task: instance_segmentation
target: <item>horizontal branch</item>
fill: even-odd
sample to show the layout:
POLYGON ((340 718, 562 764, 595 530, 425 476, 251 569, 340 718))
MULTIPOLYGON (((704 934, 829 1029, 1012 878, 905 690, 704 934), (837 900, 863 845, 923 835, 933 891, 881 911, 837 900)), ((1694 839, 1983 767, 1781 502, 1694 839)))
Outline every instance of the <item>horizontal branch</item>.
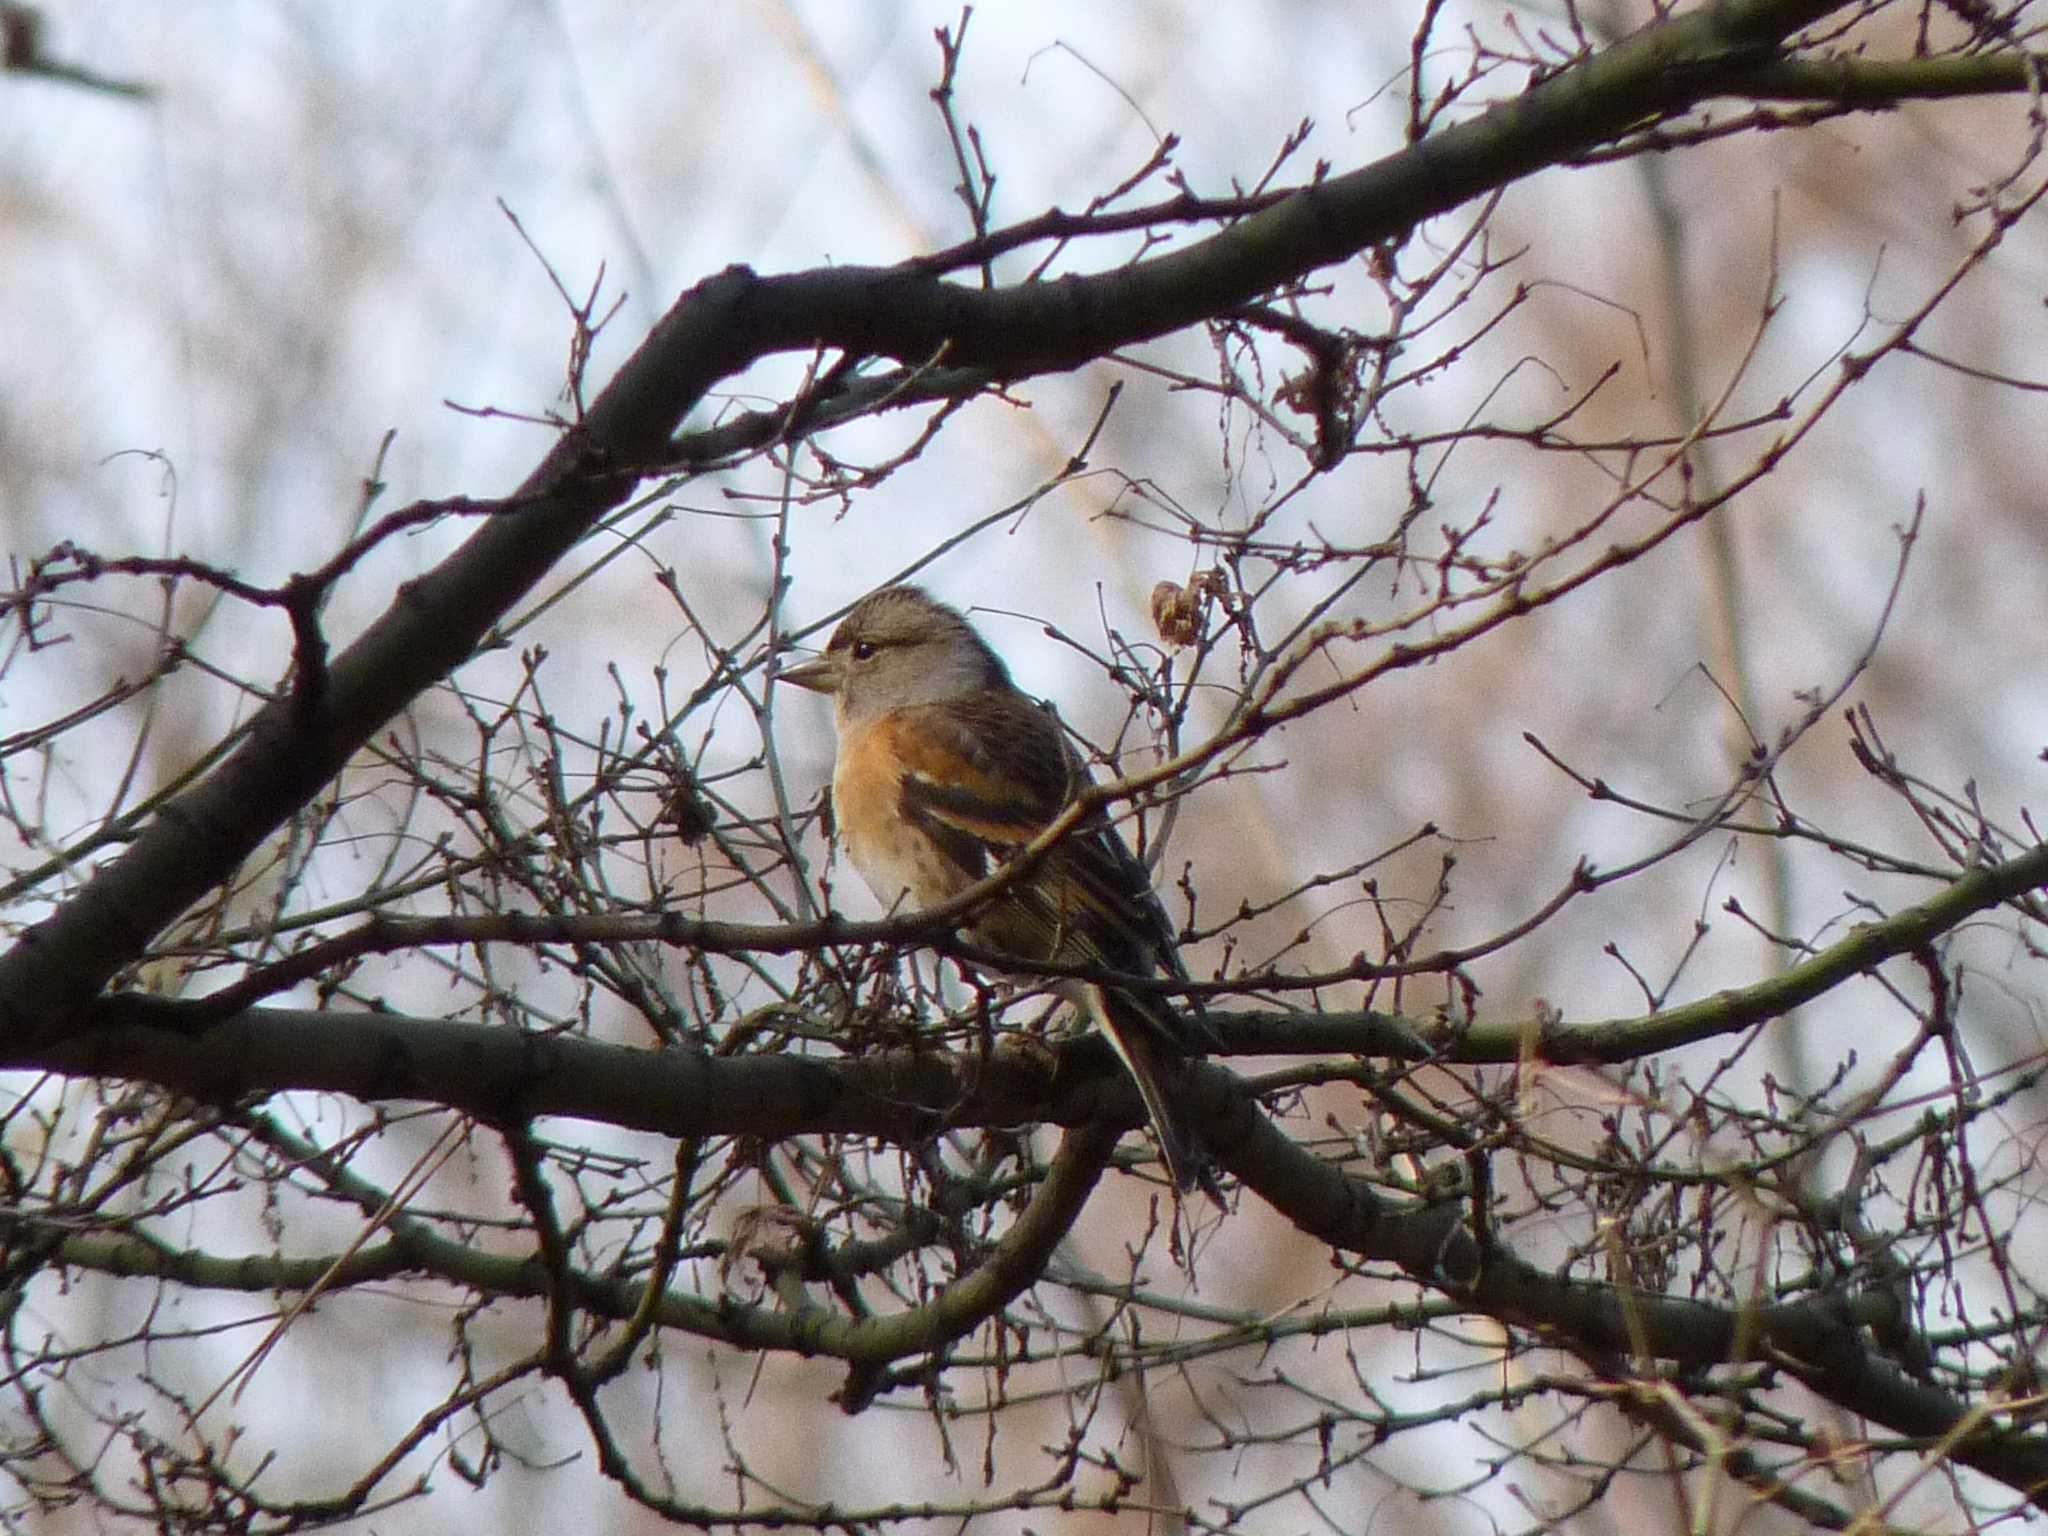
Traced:
POLYGON ((1948 1454, 2048 1509, 2048 1432, 2001 1429, 1954 1395, 1914 1380, 1874 1350, 1868 1328, 1888 1316, 1891 1302, 1846 1289, 1796 1301, 1750 1307, 1730 1306, 1569 1278, 1527 1262, 1498 1244, 1482 1245, 1465 1221, 1462 1202, 1391 1208, 1356 1179, 1297 1145, 1261 1114, 1252 1111, 1206 1127, 1218 1159, 1297 1228, 1343 1252, 1395 1265, 1408 1277, 1509 1325, 1555 1335, 1575 1348, 1696 1368, 1755 1361, 1791 1372, 1822 1398, 1932 1446, 1952 1442, 1948 1454))
POLYGON ((254 1008, 194 1032, 184 1028, 190 1010, 168 999, 108 998, 90 1011, 106 1025, 42 1047, 0 1050, 0 1066, 150 1082, 207 1103, 227 1105, 290 1090, 341 1093, 366 1103, 405 1099, 446 1105, 492 1124, 558 1116, 677 1137, 745 1135, 770 1140, 805 1134, 849 1134, 912 1144, 950 1128, 1053 1122, 1070 1126, 1099 1121, 1129 1127, 1142 1123, 1143 1108, 1103 1042, 1090 1036, 1069 1040, 1058 1050, 998 1048, 984 1055, 919 1049, 811 1057, 785 1051, 722 1056, 686 1049, 650 1050, 559 1034, 391 1014, 254 1008))
MULTIPOLYGON (((1091 1041, 1070 1042, 1060 1070, 1035 1050, 967 1056, 941 1050, 879 1051, 851 1057, 807 1057, 784 1053, 716 1057, 684 1050, 651 1051, 578 1037, 403 1015, 249 1007, 222 1018, 218 1001, 118 996, 88 1010, 93 1027, 59 1043, 11 1037, 0 1050, 0 1066, 148 1081, 214 1104, 290 1090, 339 1091, 361 1100, 415 1099, 444 1104, 495 1122, 551 1114, 678 1136, 746 1134, 768 1138, 834 1132, 914 1140, 942 1128, 1054 1121, 1073 1125, 1106 1113, 1098 1101, 1069 1102, 1075 1051, 1094 1050, 1091 1041)), ((1789 1012, 1887 961, 1916 953, 1971 918, 2048 883, 2048 844, 1962 876, 1930 900, 1852 931, 1804 961, 1753 985, 1647 1015, 1579 1023, 1550 1018, 1455 1024, 1370 1011, 1317 1013, 1210 1009, 1225 1055, 1340 1055, 1466 1064, 1536 1059, 1561 1063, 1624 1062, 1748 1029, 1789 1012)), ((836 944, 915 940, 929 924, 917 918, 851 924, 835 918, 788 926, 710 923, 672 916, 375 920, 371 927, 411 943, 666 942, 727 952, 792 952, 836 944)), ((1122 1093, 1121 1122, 1137 1123, 1136 1098, 1122 1093)), ((1263 989, 1285 981, 1264 976, 1239 984, 1263 989)), ((1103 1087, 1114 1095, 1126 1084, 1112 1072, 1103 1087)))
MULTIPOLYGON (((1445 1025, 1373 1012, 1313 1014, 1273 1011, 1216 1014, 1230 1054, 1287 1054, 1322 1051, 1468 1063, 1507 1062, 1530 1056, 1562 1064, 1628 1061, 1745 1029, 1783 1015, 1889 960, 1911 954, 1977 915, 2048 884, 2048 844, 1995 865, 1959 876, 1935 897, 1879 921, 1854 926, 1843 939, 1759 983, 1646 1015, 1576 1023, 1553 1017, 1445 1025)), ((1018 974, 1103 981, 1166 995, 1212 998, 1324 988, 1343 981, 1413 973, 1420 964, 1383 967, 1361 959, 1344 969, 1303 976, 1267 971, 1202 984, 1124 976, 1093 966, 1024 962, 962 944, 947 930, 1029 870, 1017 860, 999 867, 958 898, 923 912, 856 922, 834 915, 784 926, 701 919, 678 913, 503 914, 396 917, 379 914, 253 973, 247 980, 206 998, 146 1004, 149 1023, 188 1034, 252 1008, 260 999, 362 958, 430 947, 664 944, 699 953, 787 955, 857 945, 916 945, 1018 974)), ((1086 805, 1122 791, 1124 780, 1092 786, 1086 805)), ((1063 816, 1032 848, 1049 848, 1074 817, 1063 816)))
POLYGON ((1880 107, 1908 101, 2029 92, 2041 89, 2048 74, 2048 57, 2015 51, 2000 53, 1983 53, 1898 60, 1877 60, 1859 57, 1815 58, 1781 58, 1729 77, 1728 94, 1746 99, 1807 102, 1854 108, 1880 107))

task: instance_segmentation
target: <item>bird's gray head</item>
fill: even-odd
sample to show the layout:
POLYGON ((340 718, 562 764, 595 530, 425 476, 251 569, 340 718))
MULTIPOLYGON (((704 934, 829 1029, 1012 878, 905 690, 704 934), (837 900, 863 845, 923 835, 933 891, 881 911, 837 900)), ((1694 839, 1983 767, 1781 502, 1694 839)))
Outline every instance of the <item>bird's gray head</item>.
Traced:
POLYGON ((958 611, 938 601, 917 586, 903 585, 880 589, 858 603, 839 624, 821 657, 779 673, 780 680, 833 696, 840 725, 857 724, 902 707, 1012 687, 1007 668, 958 611))

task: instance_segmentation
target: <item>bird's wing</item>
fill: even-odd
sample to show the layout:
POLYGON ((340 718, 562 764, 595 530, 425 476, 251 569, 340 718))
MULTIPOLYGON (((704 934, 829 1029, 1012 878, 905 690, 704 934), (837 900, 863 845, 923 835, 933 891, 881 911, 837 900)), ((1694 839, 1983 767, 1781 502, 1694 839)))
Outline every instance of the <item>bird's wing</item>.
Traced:
MULTIPOLYGON (((903 710, 897 760, 904 766, 901 808, 964 870, 978 877, 1038 836, 1093 778, 1052 713, 1014 690, 903 710)), ((1050 959, 1134 975, 1184 974, 1168 920, 1146 873, 1104 811, 1092 812, 1028 875, 968 926, 974 939, 1023 959, 1050 959)), ((1202 1049, 1214 1045, 1213 1031, 1160 996, 1109 990, 1116 1012, 1139 1021, 1177 1050, 1202 1049)))

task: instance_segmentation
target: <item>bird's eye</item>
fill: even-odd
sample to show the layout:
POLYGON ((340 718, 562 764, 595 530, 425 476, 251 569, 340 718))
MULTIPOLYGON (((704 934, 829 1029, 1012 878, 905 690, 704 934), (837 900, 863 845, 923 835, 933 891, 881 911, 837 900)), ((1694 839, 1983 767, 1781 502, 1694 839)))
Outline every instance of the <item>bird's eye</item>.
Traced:
POLYGON ((862 640, 854 643, 851 649, 852 658, 856 661, 865 661, 872 658, 876 654, 877 648, 872 641, 862 640))

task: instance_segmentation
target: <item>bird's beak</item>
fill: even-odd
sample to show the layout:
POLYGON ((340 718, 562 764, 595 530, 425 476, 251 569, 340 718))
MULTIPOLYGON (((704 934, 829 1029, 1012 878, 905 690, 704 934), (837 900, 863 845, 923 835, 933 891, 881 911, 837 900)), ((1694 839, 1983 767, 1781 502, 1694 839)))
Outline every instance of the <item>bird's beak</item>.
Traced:
POLYGON ((841 680, 841 669, 837 657, 827 655, 781 670, 776 676, 776 681, 793 684, 810 691, 827 694, 836 693, 841 680))

